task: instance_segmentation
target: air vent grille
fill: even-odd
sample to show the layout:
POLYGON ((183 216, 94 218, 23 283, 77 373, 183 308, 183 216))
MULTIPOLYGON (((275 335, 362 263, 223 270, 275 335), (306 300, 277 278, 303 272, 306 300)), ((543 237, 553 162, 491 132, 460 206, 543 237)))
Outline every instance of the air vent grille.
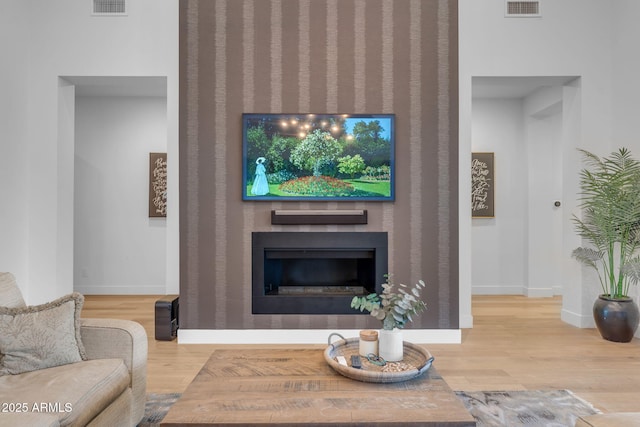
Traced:
POLYGON ((115 15, 119 16, 126 15, 126 0, 93 0, 93 15, 108 15, 110 16, 115 15))
POLYGON ((516 1, 506 0, 506 10, 505 16, 510 17, 540 17, 540 0, 520 1, 516 1))

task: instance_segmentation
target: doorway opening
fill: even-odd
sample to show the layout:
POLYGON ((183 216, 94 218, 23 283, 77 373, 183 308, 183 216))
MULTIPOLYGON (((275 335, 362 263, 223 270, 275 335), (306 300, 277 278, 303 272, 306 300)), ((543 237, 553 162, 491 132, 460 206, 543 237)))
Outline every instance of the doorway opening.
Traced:
POLYGON ((167 152, 167 78, 144 76, 60 76, 60 83, 60 127, 64 133, 59 139, 70 164, 68 183, 71 189, 70 202, 72 206, 69 226, 73 240, 73 253, 71 273, 75 290, 84 294, 166 294, 166 218, 149 218, 148 211, 149 152, 167 152))
POLYGON ((544 297, 562 294, 563 263, 567 252, 565 234, 572 232, 565 227, 569 223, 570 209, 566 208, 564 195, 568 193, 566 174, 575 172, 567 151, 578 145, 580 108, 579 102, 581 79, 576 76, 494 76, 472 78, 471 152, 494 152, 494 166, 495 216, 491 218, 473 218, 471 228, 471 295, 523 295, 533 297, 544 297))

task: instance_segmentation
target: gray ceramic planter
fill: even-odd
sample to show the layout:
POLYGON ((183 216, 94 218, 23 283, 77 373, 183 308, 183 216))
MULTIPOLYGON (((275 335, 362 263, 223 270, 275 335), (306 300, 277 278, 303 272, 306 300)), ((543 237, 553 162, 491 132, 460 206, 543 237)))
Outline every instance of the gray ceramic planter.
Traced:
POLYGON ((598 330, 603 338, 610 341, 619 342, 630 342, 632 339, 638 327, 640 316, 638 307, 632 298, 624 298, 612 299, 605 295, 600 295, 594 304, 593 311, 595 322, 598 330))

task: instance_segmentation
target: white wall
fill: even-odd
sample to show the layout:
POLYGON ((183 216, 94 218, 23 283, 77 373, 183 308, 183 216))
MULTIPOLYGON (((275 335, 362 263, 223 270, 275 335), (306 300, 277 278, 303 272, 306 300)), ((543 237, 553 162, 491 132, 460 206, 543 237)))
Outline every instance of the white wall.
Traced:
POLYGON ((472 250, 471 268, 472 272, 472 290, 474 294, 523 294, 526 286, 527 223, 528 191, 526 145, 523 111, 523 103, 521 99, 481 99, 473 99, 472 134, 472 152, 494 152, 495 194, 495 218, 477 218, 472 220, 472 232, 471 236, 472 250))
POLYGON ((28 15, 26 4, 21 0, 3 1, 0 16, 0 51, 4 55, 0 68, 0 271, 10 271, 17 277, 20 288, 25 292, 28 276, 27 217, 28 213, 27 196, 27 152, 26 135, 27 121, 25 117, 27 106, 26 94, 27 88, 27 76, 25 72, 27 61, 26 41, 29 37, 28 30, 23 24, 28 15))
POLYGON ((637 55, 637 43, 640 38, 640 27, 636 24, 640 13, 640 2, 632 0, 615 1, 613 7, 617 30, 613 35, 612 47, 614 63, 621 65, 613 67, 613 93, 615 101, 613 105, 614 119, 613 131, 614 147, 629 147, 636 156, 640 158, 640 122, 638 118, 640 114, 640 105, 637 100, 640 95, 640 80, 637 75, 640 68, 640 55, 637 55))
POLYGON ((562 267, 561 260, 567 256, 563 254, 562 237, 565 228, 562 222, 563 202, 563 175, 562 154, 563 144, 574 148, 576 141, 569 138, 563 139, 563 119, 562 115, 563 93, 562 86, 542 87, 522 100, 527 148, 526 155, 528 176, 527 239, 527 277, 524 295, 535 297, 542 297, 562 294, 562 267), (561 203, 560 208, 553 205, 557 200, 561 203))
MULTIPOLYGON (((640 2, 635 0, 614 1, 614 19, 618 23, 616 32, 614 35, 613 52, 615 64, 625 64, 613 68, 614 80, 613 90, 614 100, 613 138, 614 148, 623 147, 629 148, 636 158, 640 158, 640 104, 638 100, 640 96, 640 80, 638 76, 640 72, 640 55, 637 55, 637 42, 640 38, 640 28, 637 24, 637 20, 640 15, 640 2)), ((640 287, 636 286, 631 292, 636 301, 640 301, 640 287)), ((636 334, 640 336, 640 331, 636 334)))
MULTIPOLYGON (((459 0, 459 20, 460 164, 460 262, 461 324, 464 328, 472 323, 470 298, 472 278, 472 230, 469 201, 470 187, 469 165, 472 148, 472 76, 581 76, 581 83, 577 93, 572 93, 572 102, 579 102, 578 109, 572 103, 569 124, 574 127, 567 131, 563 125, 562 134, 568 133, 575 142, 575 146, 562 148, 563 193, 562 222, 562 259, 557 263, 563 267, 563 318, 573 324, 583 326, 590 313, 592 303, 584 295, 582 271, 573 267, 566 268, 572 262, 568 248, 580 245, 567 221, 570 213, 576 210, 575 183, 571 177, 576 177, 580 167, 580 160, 575 148, 580 147, 599 152, 607 152, 611 146, 613 116, 612 112, 613 58, 611 51, 613 31, 617 31, 618 22, 613 26, 612 2, 601 0, 567 0, 560 2, 546 1, 542 10, 543 17, 539 19, 504 18, 504 0, 459 0)), ((621 58, 617 66, 624 66, 626 59, 621 58)))
MULTIPOLYGON (((12 148, 1 148, 11 153, 12 170, 19 171, 24 177, 17 185, 24 189, 3 189, 7 206, 17 206, 11 225, 11 232, 0 241, 0 253, 18 249, 17 254, 3 263, 2 269, 21 272, 19 280, 28 303, 40 303, 69 292, 73 289, 73 243, 69 236, 73 236, 73 130, 59 129, 69 123, 67 111, 60 111, 69 104, 61 101, 70 91, 58 87, 58 76, 167 76, 167 142, 168 164, 178 165, 178 2, 171 0, 139 0, 128 2, 128 17, 90 17, 91 2, 60 0, 53 2, 23 0, 3 3, 2 32, 8 31, 1 44, 17 44, 3 60, 3 64, 16 60, 25 66, 20 67, 21 78, 0 80, 3 90, 14 91, 19 101, 15 104, 6 99, 0 99, 2 109, 15 109, 10 121, 24 126, 22 139, 17 129, 11 132, 19 138, 8 142, 12 148)), ((178 232, 178 170, 170 167, 168 181, 167 253, 165 259, 167 293, 176 293, 179 285, 178 232)))
POLYGON ((99 97, 76 97, 75 134, 74 254, 74 289, 84 294, 161 294, 165 292, 166 272, 164 267, 166 256, 166 218, 148 218, 149 171, 149 152, 166 152, 166 97, 101 96, 99 97))
POLYGON ((563 208, 554 206, 554 201, 562 201, 562 86, 550 86, 541 88, 526 97, 510 98, 474 98, 472 104, 472 152, 490 151, 495 153, 495 176, 496 216, 490 219, 472 218, 472 294, 515 294, 536 297, 551 296, 562 292, 562 213, 563 208))

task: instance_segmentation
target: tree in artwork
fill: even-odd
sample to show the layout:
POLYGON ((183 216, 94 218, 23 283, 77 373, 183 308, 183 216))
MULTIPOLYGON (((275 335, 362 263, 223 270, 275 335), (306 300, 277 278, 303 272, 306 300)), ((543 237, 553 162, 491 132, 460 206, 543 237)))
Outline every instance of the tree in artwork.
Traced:
POLYGON ((343 148, 336 139, 332 137, 330 133, 317 129, 305 137, 303 141, 291 152, 291 162, 300 169, 312 171, 315 177, 320 177, 322 165, 323 166, 335 161, 342 152, 343 148))

